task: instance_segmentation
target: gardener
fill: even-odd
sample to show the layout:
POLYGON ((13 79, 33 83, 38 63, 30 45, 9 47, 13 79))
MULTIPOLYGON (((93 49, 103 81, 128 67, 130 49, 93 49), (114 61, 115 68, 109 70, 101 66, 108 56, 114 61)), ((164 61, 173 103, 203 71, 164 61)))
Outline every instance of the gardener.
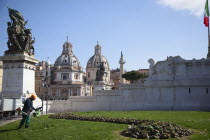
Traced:
POLYGON ((24 124, 25 122, 25 128, 28 128, 29 127, 30 119, 30 112, 31 112, 36 109, 33 107, 33 105, 32 101, 36 99, 36 95, 34 94, 33 94, 29 97, 31 98, 26 99, 25 103, 24 101, 24 106, 22 110, 22 119, 18 128, 18 129, 22 128, 22 127, 24 124))

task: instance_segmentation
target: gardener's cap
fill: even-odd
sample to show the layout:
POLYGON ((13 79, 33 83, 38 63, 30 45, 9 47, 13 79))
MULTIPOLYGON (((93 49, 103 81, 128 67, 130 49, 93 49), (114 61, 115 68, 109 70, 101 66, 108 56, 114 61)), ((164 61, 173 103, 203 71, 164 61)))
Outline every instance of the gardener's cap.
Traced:
POLYGON ((32 94, 30 98, 34 100, 38 97, 34 94, 32 94))

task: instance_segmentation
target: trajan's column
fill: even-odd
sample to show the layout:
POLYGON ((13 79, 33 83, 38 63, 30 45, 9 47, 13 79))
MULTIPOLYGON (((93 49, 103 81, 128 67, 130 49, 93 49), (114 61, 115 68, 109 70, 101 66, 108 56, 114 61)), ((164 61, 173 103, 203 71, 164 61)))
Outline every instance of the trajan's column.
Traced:
POLYGON ((5 99, 6 98, 20 99, 23 97, 28 97, 32 94, 35 94, 35 64, 39 62, 38 61, 34 56, 34 50, 33 43, 35 42, 35 38, 32 38, 31 29, 28 29, 24 26, 28 23, 24 19, 22 15, 16 10, 8 8, 9 14, 9 16, 11 20, 11 22, 7 22, 8 28, 7 27, 8 39, 7 45, 9 50, 5 51, 4 56, 0 56, 0 61, 3 61, 3 80, 2 91, 1 93, 5 99))
POLYGON ((125 64, 125 60, 124 62, 122 51, 121 52, 121 57, 119 61, 120 67, 120 84, 124 84, 125 82, 124 78, 122 78, 122 76, 124 73, 124 66, 123 65, 125 64))

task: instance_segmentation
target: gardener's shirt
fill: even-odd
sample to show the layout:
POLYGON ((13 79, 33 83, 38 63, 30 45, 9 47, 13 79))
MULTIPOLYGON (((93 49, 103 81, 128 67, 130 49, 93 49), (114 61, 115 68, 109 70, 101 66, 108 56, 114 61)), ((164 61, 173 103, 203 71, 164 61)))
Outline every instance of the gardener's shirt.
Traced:
POLYGON ((35 108, 33 106, 32 100, 30 98, 26 99, 26 101, 24 102, 24 106, 22 110, 24 112, 28 112, 30 109, 35 110, 35 108))

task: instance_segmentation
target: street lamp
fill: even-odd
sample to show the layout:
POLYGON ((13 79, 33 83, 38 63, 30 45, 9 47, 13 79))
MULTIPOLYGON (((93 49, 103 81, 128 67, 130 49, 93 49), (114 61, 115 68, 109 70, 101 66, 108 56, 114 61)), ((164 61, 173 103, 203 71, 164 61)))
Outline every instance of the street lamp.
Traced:
MULTIPOLYGON (((46 86, 47 92, 46 105, 46 115, 48 111, 48 89, 50 86, 47 82, 46 86)), ((47 80, 48 82, 48 79, 47 80)))
POLYGON ((43 90, 42 95, 42 115, 43 113, 43 104, 44 96, 44 92, 47 92, 47 95, 45 96, 46 98, 46 115, 48 111, 48 88, 50 87, 49 81, 50 73, 50 63, 51 62, 47 61, 43 64, 45 65, 42 81, 42 85, 43 89, 42 92, 43 90))
POLYGON ((42 79, 42 115, 43 113, 43 107, 44 95, 46 84, 46 78, 44 76, 42 79))

